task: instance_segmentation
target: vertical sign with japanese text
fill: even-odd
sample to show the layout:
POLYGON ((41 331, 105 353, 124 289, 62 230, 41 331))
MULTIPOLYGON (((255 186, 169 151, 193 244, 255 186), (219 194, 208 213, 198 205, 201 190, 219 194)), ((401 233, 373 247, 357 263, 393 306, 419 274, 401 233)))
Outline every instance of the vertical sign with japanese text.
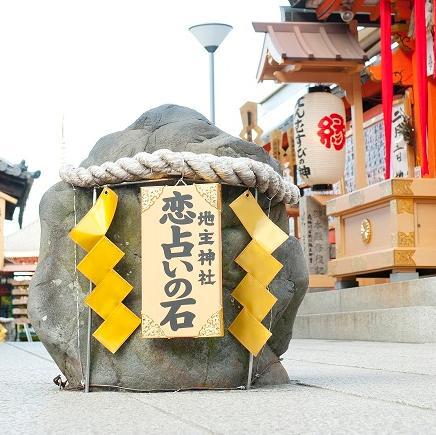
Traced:
POLYGON ((175 186, 150 186, 141 188, 142 233, 142 337, 147 338, 200 337, 223 337, 221 243, 221 196, 220 185, 215 183, 175 186))
POLYGON ((392 133, 391 168, 390 172, 392 177, 396 177, 403 178, 408 176, 408 144, 405 139, 402 129, 406 121, 406 117, 404 111, 404 104, 394 105, 392 112, 392 133))

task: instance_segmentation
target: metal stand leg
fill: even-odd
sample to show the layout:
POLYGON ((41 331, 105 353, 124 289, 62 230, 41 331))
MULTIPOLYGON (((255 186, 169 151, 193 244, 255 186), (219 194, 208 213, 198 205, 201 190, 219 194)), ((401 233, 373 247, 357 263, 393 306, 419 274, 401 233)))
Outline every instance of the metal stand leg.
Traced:
MULTIPOLYGON (((86 364, 85 383, 85 387, 84 392, 89 394, 90 388, 90 378, 91 356, 91 341, 92 319, 92 313, 90 308, 88 306, 87 321, 87 330, 86 353, 86 364)), ((93 206, 96 201, 96 187, 93 190, 93 206)), ((90 280, 89 285, 89 294, 92 290, 92 283, 90 280)))
MULTIPOLYGON (((249 356, 249 363, 248 372, 247 383, 246 388, 247 390, 251 388, 252 376, 253 367, 253 363, 254 357, 252 353, 250 351, 249 356)), ((259 190, 255 189, 255 195, 256 203, 258 200, 258 191, 259 190)))
POLYGON ((28 324, 25 324, 23 325, 26 336, 28 342, 33 342, 32 338, 28 324))
POLYGON ((249 353, 249 365, 248 372, 247 383, 246 388, 247 390, 251 388, 252 375, 253 367, 253 361, 254 359, 253 354, 249 353))

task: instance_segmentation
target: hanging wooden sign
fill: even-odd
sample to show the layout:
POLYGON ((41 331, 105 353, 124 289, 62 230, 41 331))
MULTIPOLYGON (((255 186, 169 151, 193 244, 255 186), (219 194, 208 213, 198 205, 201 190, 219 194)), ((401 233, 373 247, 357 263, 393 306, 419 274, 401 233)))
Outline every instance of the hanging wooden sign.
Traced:
POLYGON ((212 183, 177 186, 153 186, 141 188, 142 233, 142 337, 147 338, 200 337, 223 337, 222 292, 221 217, 221 185, 212 183))

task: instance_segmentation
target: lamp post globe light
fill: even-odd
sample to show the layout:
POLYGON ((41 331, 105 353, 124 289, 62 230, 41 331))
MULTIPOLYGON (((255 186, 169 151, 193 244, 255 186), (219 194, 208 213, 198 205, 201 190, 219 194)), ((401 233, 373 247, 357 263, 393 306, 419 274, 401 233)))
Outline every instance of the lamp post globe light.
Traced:
POLYGON ((215 106, 214 61, 214 54, 215 52, 226 37, 233 27, 227 24, 217 23, 204 23, 206 24, 201 24, 190 27, 189 30, 206 50, 209 54, 210 76, 210 119, 212 123, 215 123, 215 106))

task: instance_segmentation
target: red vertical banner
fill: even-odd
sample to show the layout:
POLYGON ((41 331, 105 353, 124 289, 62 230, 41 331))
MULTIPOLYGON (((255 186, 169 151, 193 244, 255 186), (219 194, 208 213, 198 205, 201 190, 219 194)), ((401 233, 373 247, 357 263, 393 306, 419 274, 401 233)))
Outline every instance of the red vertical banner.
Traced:
POLYGON ((426 26, 426 15, 425 17, 426 3, 424 0, 415 0, 414 5, 415 35, 415 44, 416 66, 418 86, 418 99, 420 119, 419 129, 421 133, 421 150, 422 162, 421 169, 422 175, 430 174, 429 173, 427 150, 428 97, 427 84, 427 49, 426 26))
POLYGON ((380 22, 381 44, 382 87, 382 101, 385 137, 385 178, 390 179, 391 153, 392 123, 393 89, 393 70, 392 61, 391 38, 391 4, 390 0, 380 0, 380 22))

